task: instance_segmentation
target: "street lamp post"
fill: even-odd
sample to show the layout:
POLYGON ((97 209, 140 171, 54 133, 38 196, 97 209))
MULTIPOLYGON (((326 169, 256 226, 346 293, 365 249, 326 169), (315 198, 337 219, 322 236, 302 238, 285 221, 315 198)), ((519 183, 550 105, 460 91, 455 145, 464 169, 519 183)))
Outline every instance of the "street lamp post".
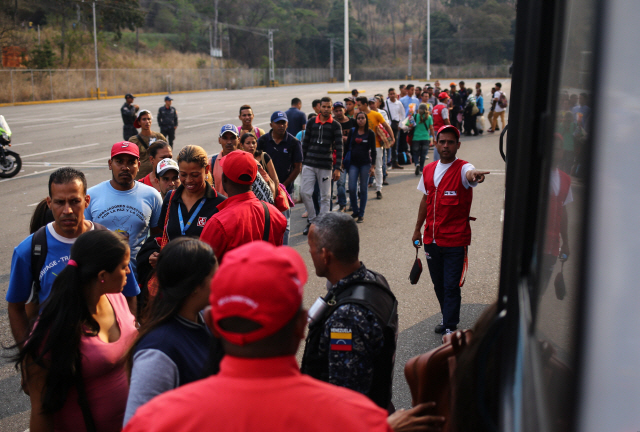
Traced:
POLYGON ((428 82, 430 79, 431 74, 430 67, 430 0, 427 0, 427 57, 426 78, 428 82))
POLYGON ((97 43, 97 34, 96 17, 95 0, 92 4, 93 19, 94 37, 94 47, 95 57, 96 79, 96 87, 97 97, 99 100, 99 90, 100 86, 99 75, 98 52, 97 43))
POLYGON ((349 91, 349 82, 350 78, 349 67, 349 17, 348 0, 344 0, 344 56, 344 89, 349 91))

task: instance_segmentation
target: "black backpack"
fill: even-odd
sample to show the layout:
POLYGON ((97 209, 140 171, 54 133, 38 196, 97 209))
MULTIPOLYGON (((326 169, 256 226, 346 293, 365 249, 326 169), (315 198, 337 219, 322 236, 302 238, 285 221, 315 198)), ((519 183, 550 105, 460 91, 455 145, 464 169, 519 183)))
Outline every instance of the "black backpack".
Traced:
MULTIPOLYGON (((37 230, 32 236, 31 251, 31 272, 33 284, 33 299, 37 301, 39 293, 41 289, 39 275, 43 267, 44 267, 48 249, 46 232, 48 224, 37 230)), ((108 230, 107 228, 100 224, 93 222, 95 230, 108 230)))

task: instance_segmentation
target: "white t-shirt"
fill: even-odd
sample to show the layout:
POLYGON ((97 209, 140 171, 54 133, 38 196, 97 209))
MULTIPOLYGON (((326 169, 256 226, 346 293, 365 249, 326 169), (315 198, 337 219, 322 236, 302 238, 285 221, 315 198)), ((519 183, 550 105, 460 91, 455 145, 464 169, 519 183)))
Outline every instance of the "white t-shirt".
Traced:
MULTIPOLYGON (((447 171, 453 162, 448 164, 444 164, 439 161, 438 162, 434 172, 434 183, 437 188, 440 182, 447 171)), ((467 163, 462 167, 461 174, 461 178, 463 186, 467 189, 470 187, 475 187, 479 183, 475 182, 471 183, 466 179, 466 173, 471 170, 476 169, 471 163, 467 163)), ((423 176, 421 176, 417 189, 425 195, 427 194, 424 184, 424 180, 423 176)))
MULTIPOLYGON (((501 112, 505 110, 504 108, 500 107, 499 103, 496 103, 496 105, 494 111, 497 112, 501 112)), ((493 96, 494 99, 499 99, 502 94, 502 92, 500 91, 496 91, 493 96)))
POLYGON ((384 119, 387 123, 388 124, 390 124, 390 121, 388 115, 386 111, 382 109, 378 109, 377 112, 381 114, 384 119))
MULTIPOLYGON (((558 169, 554 169, 551 173, 550 182, 550 186, 552 193, 556 196, 558 196, 560 191, 560 177, 558 169)), ((566 198, 563 204, 565 206, 573 201, 573 197, 571 187, 570 187, 566 198)))
POLYGON ((404 120, 405 116, 404 117, 405 110, 403 105, 398 99, 394 102, 387 98, 386 103, 386 108, 390 114, 391 120, 400 121, 404 120))

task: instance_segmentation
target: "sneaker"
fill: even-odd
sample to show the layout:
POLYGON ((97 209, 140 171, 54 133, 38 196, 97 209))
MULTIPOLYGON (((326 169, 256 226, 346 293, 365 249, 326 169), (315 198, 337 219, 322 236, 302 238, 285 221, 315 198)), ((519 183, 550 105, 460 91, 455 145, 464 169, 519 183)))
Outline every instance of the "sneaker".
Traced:
POLYGON ((404 169, 404 167, 399 165, 399 164, 396 163, 392 165, 392 168, 395 169, 404 169))
POLYGON ((487 133, 494 133, 494 130, 490 129, 489 130, 488 128, 487 133))
POLYGON ((390 184, 385 180, 383 180, 383 186, 387 186, 390 184))
POLYGON ((443 333, 443 332, 445 329, 443 321, 441 320, 440 324, 436 325, 434 330, 435 332, 435 333, 439 334, 443 333))
POLYGON ((359 214, 355 212, 350 216, 355 219, 359 217, 358 215, 359 214))
POLYGON ((338 212, 345 212, 346 208, 346 205, 340 205, 339 208, 338 212))
POLYGON ((302 218, 307 218, 308 216, 308 212, 306 211, 302 214, 302 218))
POLYGON ((382 195, 381 191, 377 191, 376 194, 376 198, 380 200, 381 198, 382 200, 382 195))
POLYGON ((361 216, 360 215, 357 219, 357 223, 362 223, 364 222, 364 218, 361 216))
POLYGON ((310 225, 312 224, 308 223, 303 231, 303 235, 308 235, 310 227, 310 225))
POLYGON ((418 165, 416 165, 415 170, 415 175, 418 176, 420 175, 420 169, 418 165))
POLYGON ((496 131, 500 131, 500 128, 496 127, 495 130, 496 131))

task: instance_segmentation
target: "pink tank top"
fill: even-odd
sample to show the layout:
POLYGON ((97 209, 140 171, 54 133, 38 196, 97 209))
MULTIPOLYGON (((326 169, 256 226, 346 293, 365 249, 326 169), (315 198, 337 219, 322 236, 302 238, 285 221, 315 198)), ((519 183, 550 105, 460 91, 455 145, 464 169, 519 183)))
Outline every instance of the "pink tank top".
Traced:
MULTIPOLYGON (((124 355, 133 342, 137 334, 134 317, 130 311, 125 297, 121 293, 105 294, 112 305, 121 334, 117 341, 110 343, 103 342, 98 336, 90 337, 82 335, 80 348, 83 359, 82 365, 83 369, 82 373, 89 405, 97 432, 121 432, 125 412, 129 386, 124 367, 124 355)), ((86 430, 81 409, 77 401, 77 393, 76 388, 72 387, 67 396, 66 402, 62 409, 54 414, 54 431, 75 431, 82 432, 86 430)))
POLYGON ((216 158, 215 164, 214 164, 212 172, 214 180, 215 188, 217 192, 227 196, 227 194, 223 188, 222 183, 222 175, 223 171, 220 162, 224 157, 220 152, 216 158))

